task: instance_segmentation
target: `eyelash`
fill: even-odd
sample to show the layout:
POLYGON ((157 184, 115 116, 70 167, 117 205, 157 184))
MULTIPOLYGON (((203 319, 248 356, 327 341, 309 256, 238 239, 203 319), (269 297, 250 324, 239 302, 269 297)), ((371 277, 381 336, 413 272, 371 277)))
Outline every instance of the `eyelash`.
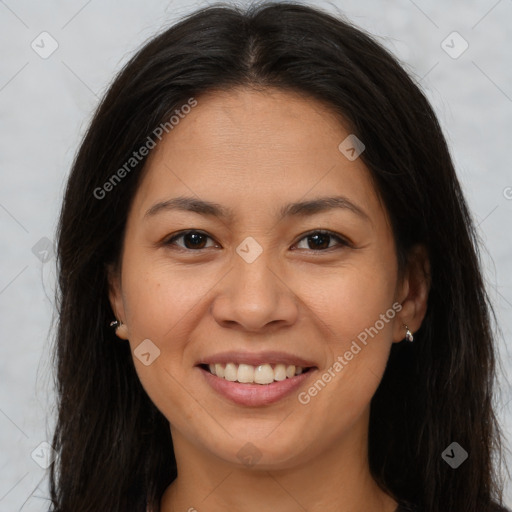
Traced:
MULTIPOLYGON (((303 240, 316 235, 328 236, 338 241, 338 246, 345 247, 354 247, 349 241, 337 234, 327 230, 316 230, 304 234, 295 245, 303 240)), ((176 234, 164 241, 165 246, 177 245, 173 242, 189 234, 196 233, 207 237, 213 240, 209 235, 199 230, 186 230, 176 234)), ((202 248, 197 250, 179 246, 177 246, 180 250, 191 252, 199 252, 206 249, 210 249, 212 247, 202 248)), ((312 249, 302 249, 311 252, 327 252, 337 247, 329 247, 325 249, 316 250, 312 249)))

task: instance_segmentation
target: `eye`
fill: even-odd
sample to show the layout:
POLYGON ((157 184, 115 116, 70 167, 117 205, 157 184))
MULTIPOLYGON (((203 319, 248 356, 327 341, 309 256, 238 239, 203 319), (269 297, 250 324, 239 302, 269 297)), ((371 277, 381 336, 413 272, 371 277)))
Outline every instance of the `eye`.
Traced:
POLYGON ((312 250, 316 252, 320 252, 321 250, 330 249, 336 245, 341 246, 351 247, 351 244, 346 240, 340 236, 328 231, 322 230, 316 230, 318 231, 311 232, 305 235, 301 240, 307 240, 308 247, 305 247, 306 250, 312 250), (329 239, 335 239, 338 243, 333 246, 329 246, 329 239))
POLYGON ((185 250, 190 249, 205 249, 205 240, 211 237, 202 232, 194 230, 190 230, 183 232, 179 233, 168 239, 164 243, 164 245, 177 245, 185 250), (183 238, 185 246, 180 245, 175 243, 175 241, 183 238))
MULTIPOLYGON (((336 245, 340 246, 351 247, 352 244, 340 236, 331 232, 323 230, 319 230, 308 233, 299 240, 307 240, 308 247, 302 247, 301 249, 311 250, 318 252, 335 247, 336 245), (331 240, 338 242, 333 246, 329 244, 331 240)), ((177 234, 168 239, 164 243, 165 246, 176 245, 185 250, 200 250, 208 248, 213 246, 206 246, 207 239, 213 240, 208 234, 195 230, 189 230, 177 234), (175 243, 179 239, 183 239, 183 245, 175 243)))

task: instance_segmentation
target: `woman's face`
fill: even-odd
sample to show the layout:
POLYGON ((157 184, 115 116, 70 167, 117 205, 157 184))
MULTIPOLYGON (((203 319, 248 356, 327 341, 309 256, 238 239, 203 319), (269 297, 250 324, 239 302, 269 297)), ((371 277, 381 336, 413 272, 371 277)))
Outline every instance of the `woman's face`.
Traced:
POLYGON ((383 375, 392 343, 404 339, 404 323, 417 328, 417 310, 406 279, 399 283, 394 242, 387 215, 377 197, 368 172, 342 126, 320 103, 285 92, 241 89, 198 97, 198 102, 151 153, 127 220, 120 273, 112 278, 111 301, 118 318, 124 322, 120 336, 129 339, 137 372, 150 398, 170 422, 176 451, 186 444, 190 450, 237 464, 257 463, 262 468, 291 467, 340 446, 356 446, 366 435, 370 401, 383 375))

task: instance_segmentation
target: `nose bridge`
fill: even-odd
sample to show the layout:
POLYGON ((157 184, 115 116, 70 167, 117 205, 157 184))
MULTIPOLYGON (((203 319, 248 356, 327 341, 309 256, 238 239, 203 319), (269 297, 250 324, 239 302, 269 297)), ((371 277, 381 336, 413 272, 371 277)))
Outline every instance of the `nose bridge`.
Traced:
POLYGON ((271 275, 275 278, 275 274, 270 271, 270 252, 261 250, 261 254, 256 254, 256 249, 250 246, 250 243, 242 244, 237 248, 237 257, 234 258, 234 266, 233 270, 235 283, 241 283, 236 288, 237 291, 251 295, 255 297, 263 292, 266 296, 265 300, 269 299, 275 295, 275 283, 272 283, 271 275), (245 252, 248 246, 249 250, 245 252))
POLYGON ((241 243, 236 250, 237 254, 234 258, 232 290, 238 301, 237 308, 242 311, 244 307, 249 311, 264 313, 265 311, 275 307, 278 297, 277 283, 273 282, 276 278, 275 274, 270 270, 270 251, 265 250, 252 238, 241 243))
POLYGON ((221 293, 216 297, 212 312, 219 323, 236 323, 248 330, 257 330, 272 322, 282 321, 286 323, 294 322, 296 314, 296 306, 293 294, 280 277, 277 271, 272 269, 272 254, 252 238, 248 237, 236 248, 236 252, 233 256, 233 267, 226 277, 221 293))

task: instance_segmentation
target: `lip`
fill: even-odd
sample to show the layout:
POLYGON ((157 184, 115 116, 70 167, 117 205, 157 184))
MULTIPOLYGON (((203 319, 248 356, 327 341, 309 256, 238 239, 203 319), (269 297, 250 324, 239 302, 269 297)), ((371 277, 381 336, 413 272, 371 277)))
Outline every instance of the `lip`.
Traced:
POLYGON ((312 368, 308 372, 280 381, 276 381, 272 383, 263 385, 257 384, 250 384, 228 381, 212 374, 203 368, 198 367, 207 382, 214 391, 226 398, 239 405, 254 407, 258 407, 272 404, 286 397, 298 389, 310 375, 316 371, 312 368))
POLYGON ((277 351, 267 351, 255 353, 236 351, 228 351, 205 357, 197 362, 196 366, 201 372, 207 384, 218 394, 239 405, 254 407, 258 407, 272 404, 288 396, 298 389, 318 368, 314 362, 288 353, 277 351), (224 379, 210 373, 202 366, 213 364, 227 364, 229 363, 254 365, 269 364, 274 365, 279 364, 300 366, 308 371, 284 380, 262 385, 258 384, 241 383, 224 379))
POLYGON ((229 351, 206 357, 196 363, 197 365, 206 364, 226 364, 230 363, 241 364, 246 364, 256 366, 263 364, 280 364, 300 366, 304 368, 309 367, 316 367, 316 363, 304 359, 295 355, 283 352, 275 351, 268 351, 255 353, 235 351, 229 351))
POLYGON ((309 367, 308 371, 282 381, 275 381, 269 384, 259 384, 241 383, 234 381, 229 381, 212 374, 206 369, 201 366, 197 366, 206 382, 216 393, 236 404, 249 407, 259 407, 269 405, 277 402, 297 391, 303 384, 307 380, 316 372, 317 367, 309 367))

